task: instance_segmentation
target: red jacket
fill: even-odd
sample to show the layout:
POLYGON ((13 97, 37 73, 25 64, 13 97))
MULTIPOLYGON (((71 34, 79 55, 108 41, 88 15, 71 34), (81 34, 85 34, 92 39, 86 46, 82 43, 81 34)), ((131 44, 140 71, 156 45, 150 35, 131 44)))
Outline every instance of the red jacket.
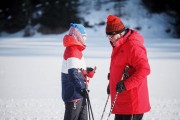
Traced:
POLYGON ((130 72, 130 77, 125 80, 124 81, 124 85, 125 83, 126 90, 121 93, 119 93, 114 107, 112 113, 117 114, 139 114, 147 112, 150 110, 150 106, 149 99, 147 81, 147 75, 150 74, 150 67, 148 62, 146 50, 144 46, 143 47, 144 40, 142 36, 136 31, 131 30, 129 29, 126 35, 118 40, 115 47, 113 47, 112 55, 111 55, 110 76, 110 85, 111 101, 111 105, 114 100, 116 92, 116 85, 120 80, 122 76, 123 71, 126 65, 130 66, 129 70, 130 72))
POLYGON ((84 81, 82 74, 79 70, 80 69, 86 69, 86 66, 84 58, 82 52, 86 47, 87 46, 83 45, 77 40, 72 36, 68 35, 65 35, 63 39, 63 44, 66 48, 64 52, 64 57, 62 65, 61 77, 62 93, 62 98, 64 102, 71 102, 75 100, 77 100, 83 97, 80 91, 86 87, 84 81))

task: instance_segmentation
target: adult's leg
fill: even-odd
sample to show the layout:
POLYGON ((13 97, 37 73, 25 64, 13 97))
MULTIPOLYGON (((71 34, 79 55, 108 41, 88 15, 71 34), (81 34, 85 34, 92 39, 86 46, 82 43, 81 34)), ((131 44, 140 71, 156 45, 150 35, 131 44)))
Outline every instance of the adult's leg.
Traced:
POLYGON ((133 115, 125 115, 119 114, 115 114, 115 119, 113 120, 131 120, 132 116, 133 115))
POLYGON ((65 109, 64 120, 78 120, 78 118, 80 113, 83 100, 84 99, 81 99, 75 102, 66 102, 65 105, 65 109))
POLYGON ((133 120, 142 120, 143 116, 143 114, 134 114, 133 116, 133 120))
POLYGON ((139 114, 127 115, 115 114, 115 119, 113 120, 142 120, 143 116, 143 114, 139 114))
POLYGON ((87 111, 88 113, 87 109, 87 105, 86 98, 83 98, 81 109, 80 116, 79 114, 79 119, 77 120, 88 120, 88 116, 87 111))

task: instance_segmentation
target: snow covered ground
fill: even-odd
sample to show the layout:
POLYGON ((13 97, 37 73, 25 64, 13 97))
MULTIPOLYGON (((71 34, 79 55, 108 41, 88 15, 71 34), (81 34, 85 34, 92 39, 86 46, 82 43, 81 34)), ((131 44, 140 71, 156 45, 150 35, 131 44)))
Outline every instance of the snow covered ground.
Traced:
MULTIPOLYGON (((0 38, 0 120, 62 120, 64 112, 64 104, 61 98, 61 81, 60 76, 63 52, 62 39, 63 35, 59 35, 55 36, 46 36, 31 38, 0 38)), ((179 72, 180 62, 180 39, 146 39, 145 44, 147 48, 149 60, 151 67, 151 73, 148 78, 151 107, 152 107, 151 111, 144 116, 144 120, 180 120, 180 93, 179 95, 180 87, 180 76, 179 72)), ((87 66, 97 66, 97 71, 89 86, 91 102, 94 114, 96 120, 100 119, 107 97, 106 88, 108 82, 106 78, 108 72, 111 48, 106 37, 90 34, 87 40, 87 48, 84 53, 87 62, 87 66)), ((108 105, 104 119, 106 119, 110 108, 110 102, 108 105)), ((110 119, 113 120, 113 114, 110 119)))
MULTIPOLYGON (((64 104, 61 98, 61 80, 60 78, 62 59, 64 48, 62 45, 62 38, 65 33, 60 35, 54 35, 42 36, 37 34, 30 38, 22 38, 23 31, 12 35, 6 34, 1 34, 0 41, 0 120, 62 120, 64 113, 64 104)), ((152 110, 144 115, 144 120, 180 120, 180 76, 179 72, 180 64, 180 39, 171 39, 171 35, 173 31, 167 33, 164 31, 170 27, 166 20, 170 18, 163 14, 147 14, 147 11, 143 7, 138 4, 139 0, 129 0, 126 5, 122 10, 123 17, 122 18, 126 26, 132 28, 139 27, 143 28, 139 31, 145 36, 145 44, 147 48, 148 55, 151 68, 151 73, 148 78, 150 99, 152 110)), ((111 48, 105 34, 105 26, 98 26, 91 29, 87 29, 88 36, 87 41, 87 48, 84 53, 86 60, 88 66, 97 66, 97 71, 89 86, 91 102, 95 118, 95 120, 99 120, 101 116, 107 97, 106 91, 107 81, 107 75, 109 67, 111 48)), ((88 6, 82 7, 82 17, 89 21, 90 25, 94 25, 106 20, 107 15, 116 12, 112 9, 114 4, 106 4, 106 6, 99 11, 93 9, 95 8, 84 9, 88 6), (90 12, 87 16, 86 12, 90 12)), ((110 108, 110 104, 108 104, 104 118, 104 120, 106 119, 110 108)), ((110 119, 113 120, 113 114, 110 119)))

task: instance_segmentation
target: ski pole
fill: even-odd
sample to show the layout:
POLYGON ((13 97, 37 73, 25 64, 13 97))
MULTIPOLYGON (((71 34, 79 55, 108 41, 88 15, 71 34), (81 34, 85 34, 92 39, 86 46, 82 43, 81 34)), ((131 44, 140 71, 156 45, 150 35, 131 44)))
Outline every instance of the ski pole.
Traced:
POLYGON ((133 114, 132 113, 131 120, 133 120, 134 116, 133 118, 133 114))
POLYGON ((108 116, 107 120, 109 120, 109 118, 111 114, 113 109, 116 102, 117 97, 119 92, 116 92, 115 98, 112 105, 109 113, 108 116))
POLYGON ((88 111, 87 111, 89 115, 87 116, 89 116, 89 120, 91 120, 91 115, 93 120, 94 120, 93 111, 92 110, 91 103, 89 98, 89 94, 88 91, 89 93, 88 89, 88 85, 89 79, 88 80, 89 77, 92 78, 94 74, 87 74, 89 73, 87 72, 91 72, 95 73, 96 69, 96 65, 94 68, 95 69, 89 68, 87 68, 87 70, 80 69, 81 72, 84 80, 86 84, 86 91, 87 89, 86 94, 86 101, 87 99, 86 103, 87 102, 88 111))
MULTIPOLYGON (((109 120, 109 118, 111 114, 117 99, 119 92, 116 92, 116 94, 113 102, 108 116, 107 120, 109 120)), ((128 75, 127 71, 129 67, 127 64, 124 69, 124 72, 123 73, 120 81, 121 81, 125 78, 123 77, 128 78, 129 77, 129 73, 128 75)))
POLYGON ((106 101, 104 109, 102 114, 101 119, 102 120, 104 115, 105 110, 109 99, 109 94, 108 97, 106 101))
MULTIPOLYGON (((108 116, 107 120, 109 120, 109 118, 111 114, 117 99, 119 92, 116 92, 116 94, 113 102, 108 116)), ((125 71, 127 70, 127 66, 126 65, 123 75, 122 73, 121 82, 123 80, 125 75, 125 71)))
POLYGON ((87 120, 91 120, 91 118, 90 113, 91 115, 90 111, 90 107, 88 103, 88 100, 86 99, 87 100, 87 104, 88 110, 87 109, 89 119, 87 120))
POLYGON ((90 110, 89 114, 91 111, 92 119, 94 120, 93 112, 92 109, 91 104, 88 93, 87 95, 87 99, 90 110))
MULTIPOLYGON (((88 91, 88 87, 86 86, 87 91, 86 92, 87 96, 86 94, 87 98, 87 102, 88 108, 89 117, 89 120, 91 120, 91 118, 90 113, 92 115, 92 119, 94 120, 93 112, 92 109, 90 100, 88 91)), ((87 76, 86 77, 87 79, 87 76)))

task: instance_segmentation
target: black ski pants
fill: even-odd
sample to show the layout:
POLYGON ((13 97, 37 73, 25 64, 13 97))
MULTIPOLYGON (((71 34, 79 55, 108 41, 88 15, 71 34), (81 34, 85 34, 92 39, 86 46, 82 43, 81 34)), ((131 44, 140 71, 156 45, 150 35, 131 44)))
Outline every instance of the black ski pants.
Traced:
POLYGON ((88 120, 87 112, 87 108, 86 99, 84 98, 82 98, 76 102, 65 102, 65 109, 64 120, 88 120))
POLYGON ((115 114, 115 119, 113 120, 142 120, 143 116, 143 114, 139 114, 125 115, 115 114))

